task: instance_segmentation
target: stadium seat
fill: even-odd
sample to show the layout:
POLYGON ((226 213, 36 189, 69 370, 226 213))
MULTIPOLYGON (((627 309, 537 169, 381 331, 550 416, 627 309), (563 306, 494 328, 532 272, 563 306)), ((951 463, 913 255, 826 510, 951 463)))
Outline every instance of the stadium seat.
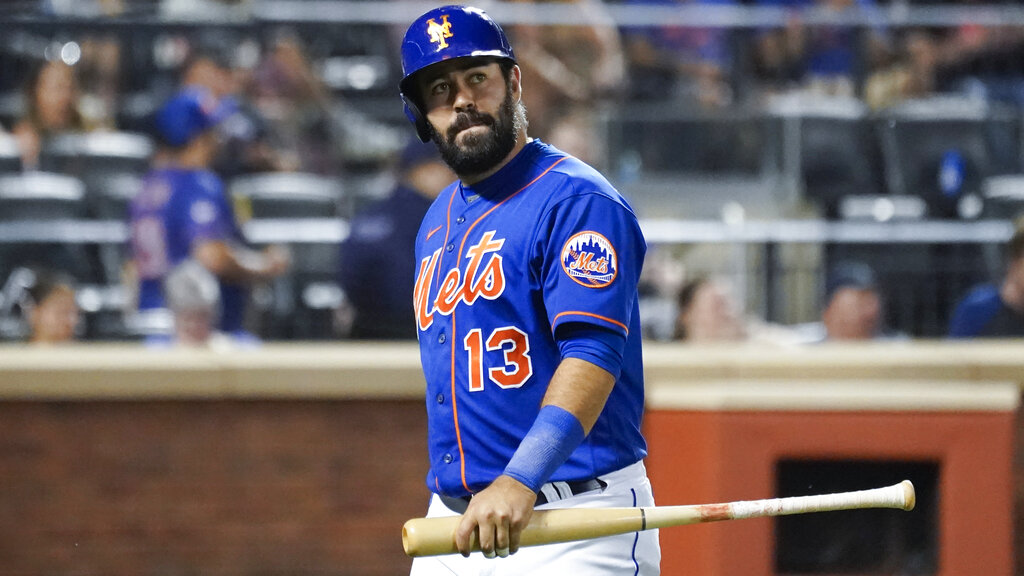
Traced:
POLYGON ((253 218, 328 218, 348 215, 344 190, 339 179, 309 173, 287 172, 246 175, 233 178, 229 187, 232 196, 248 208, 253 218))
POLYGON ((88 182, 92 176, 113 173, 143 173, 147 170, 154 151, 154 145, 150 138, 143 134, 124 132, 89 132, 60 134, 47 141, 42 148, 40 156, 40 168, 43 170, 75 175, 88 182))
POLYGON ((0 221, 70 219, 85 217, 85 188, 80 179, 70 175, 44 172, 28 172, 24 173, 0 175, 0 221))
MULTIPOLYGON (((289 274, 274 281, 272 285, 254 294, 253 301, 264 325, 263 336, 274 338, 320 339, 331 337, 331 316, 342 294, 336 282, 339 242, 333 239, 309 241, 283 241, 292 247, 292 268, 289 274)), ((271 221, 278 226, 292 226, 298 230, 303 229, 303 221, 315 219, 322 223, 325 219, 339 221, 351 213, 341 182, 337 179, 308 173, 268 173, 235 177, 229 186, 232 196, 253 221, 271 221)), ((246 214, 239 214, 245 220, 246 214)))
POLYGON ((0 125, 10 128, 15 125, 22 116, 24 112, 24 99, 22 90, 16 89, 6 89, 0 92, 0 125))
POLYGON ((85 189, 81 181, 72 176, 39 172, 29 172, 11 175, 0 175, 0 224, 21 227, 23 239, 15 237, 0 245, 0 277, 6 278, 11 271, 22 266, 42 266, 67 272, 83 283, 102 283, 102 274, 97 262, 96 245, 73 235, 62 237, 62 230, 73 234, 76 222, 85 216, 85 189), (36 239, 37 233, 44 233, 36 239))
POLYGON ((608 147, 606 164, 614 174, 628 168, 621 163, 635 163, 642 173, 736 174, 757 174, 764 168, 766 153, 770 147, 766 145, 767 135, 759 115, 733 112, 725 113, 686 111, 656 106, 648 106, 643 109, 634 109, 627 115, 606 117, 605 124, 608 147))
POLYGON ((839 208, 846 197, 853 196, 871 197, 881 193, 881 172, 876 140, 863 103, 855 99, 800 95, 775 100, 768 104, 766 113, 782 122, 784 164, 798 179, 805 199, 817 206, 826 218, 838 218, 839 208))
POLYGON ((907 102, 881 115, 878 122, 889 193, 917 195, 925 200, 932 218, 963 218, 964 202, 979 198, 986 178, 1003 170, 995 159, 993 140, 1000 132, 1000 123, 986 103, 969 100, 936 98, 907 102))
MULTIPOLYGON (((89 132, 58 135, 45 144, 40 154, 40 167, 44 170, 76 176, 84 183, 87 197, 86 201, 90 216, 102 218, 110 218, 109 207, 112 202, 116 206, 130 188, 131 181, 140 177, 149 169, 154 149, 153 143, 149 137, 141 134, 125 132, 89 132)), ((124 219, 123 212, 117 218, 124 219)))
POLYGON ((141 190, 143 182, 143 176, 135 173, 125 173, 116 172, 108 174, 98 175, 94 178, 95 192, 87 199, 90 212, 94 217, 105 220, 115 220, 126 221, 128 212, 128 206, 134 196, 141 190))
POLYGON ((984 216, 988 218, 1015 220, 1024 216, 1024 174, 1005 175, 993 176, 986 179, 982 186, 984 203, 984 216))
POLYGON ((6 134, 0 134, 0 174, 20 172, 22 168, 22 164, 19 147, 17 142, 13 136, 6 134))
POLYGON ((781 187, 777 185, 779 154, 777 126, 757 110, 742 108, 719 111, 680 109, 678 105, 657 104, 629 108, 625 114, 610 110, 599 116, 600 137, 605 144, 605 156, 594 162, 627 198, 640 217, 719 218, 725 205, 741 204, 752 217, 767 218, 778 216, 786 207, 788 200, 780 197, 781 187))

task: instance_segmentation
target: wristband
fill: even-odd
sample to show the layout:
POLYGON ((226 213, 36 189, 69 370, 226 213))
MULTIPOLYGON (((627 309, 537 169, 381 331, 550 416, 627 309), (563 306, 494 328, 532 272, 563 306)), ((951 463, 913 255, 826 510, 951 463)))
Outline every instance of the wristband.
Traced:
POLYGON ((503 473, 517 480, 536 492, 568 458, 585 437, 582 425, 575 415, 560 407, 553 405, 546 405, 540 411, 532 427, 522 441, 503 473))

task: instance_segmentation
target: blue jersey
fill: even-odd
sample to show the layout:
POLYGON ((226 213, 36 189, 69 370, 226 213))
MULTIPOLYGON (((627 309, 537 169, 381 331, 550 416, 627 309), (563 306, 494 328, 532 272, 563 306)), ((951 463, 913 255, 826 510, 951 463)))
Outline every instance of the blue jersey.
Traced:
MULTIPOLYGON (((139 281, 139 309, 143 310, 166 307, 161 283, 172 268, 190 256, 194 245, 204 241, 222 241, 230 243, 242 243, 242 235, 236 223, 233 207, 218 176, 210 171, 170 168, 151 171, 145 178, 142 189, 130 204, 131 250, 139 281)), ((246 292, 242 286, 222 282, 220 283, 221 309, 220 329, 225 332, 235 332, 242 329, 246 292)))
POLYGON ((426 379, 430 467, 427 482, 432 491, 457 497, 483 489, 501 474, 536 418, 549 382, 562 358, 554 335, 559 326, 576 322, 619 332, 626 340, 621 366, 603 366, 618 377, 610 396, 591 433, 549 480, 568 481, 591 479, 639 461, 647 454, 640 428, 644 402, 637 286, 646 246, 634 212, 608 182, 591 167, 535 139, 493 176, 470 187, 457 182, 442 192, 425 216, 416 240, 417 271, 414 298, 421 358, 426 379))
POLYGON ((955 308, 949 325, 949 336, 953 338, 994 337, 998 338, 1019 337, 1024 336, 1024 315, 1009 307, 1002 299, 999 286, 992 284, 986 284, 973 288, 955 308))

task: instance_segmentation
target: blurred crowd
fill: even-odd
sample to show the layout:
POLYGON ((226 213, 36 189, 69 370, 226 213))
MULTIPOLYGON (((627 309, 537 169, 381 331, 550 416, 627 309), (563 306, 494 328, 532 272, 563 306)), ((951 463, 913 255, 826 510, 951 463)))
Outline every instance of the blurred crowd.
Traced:
MULTIPOLYGON (((136 169, 137 193, 126 199, 122 218, 133 238, 115 254, 122 261, 97 282, 121 286, 119 305, 125 315, 150 308, 166 311, 178 322, 155 331, 123 332, 117 337, 145 337, 154 342, 207 342, 217 334, 249 342, 278 337, 411 338, 412 240, 426 205, 453 176, 429 148, 412 142, 397 96, 397 27, 380 24, 278 26, 253 19, 255 3, 247 0, 43 0, 0 3, 10 16, 23 13, 52 19, 53 26, 19 28, 8 22, 0 50, 0 133, 18 152, 6 173, 47 172, 46 149, 59 135, 122 132, 142 134, 154 144, 143 169, 136 169), (245 176, 272 174, 308 174, 344 184, 335 215, 347 222, 347 236, 321 264, 315 281, 337 289, 318 293, 294 282, 303 264, 293 245, 250 245, 241 230, 255 208, 231 192, 245 176), (207 225, 181 228, 190 243, 155 266, 145 244, 146 207, 162 201, 186 172, 211 194, 181 208, 207 225), (250 312, 255 306, 281 321, 319 293, 319 332, 268 332, 250 312), (179 23, 169 27, 115 25, 127 18, 179 23), (146 301, 146 279, 159 282, 162 299, 146 301), (172 103, 179 107, 172 121, 161 124, 160 117, 172 103), (226 309, 246 307, 225 325, 226 309)), ((561 2, 515 0, 526 11, 548 4, 571 5, 579 19, 574 25, 508 25, 521 67, 532 134, 600 167, 608 151, 596 127, 598 111, 664 103, 681 109, 726 111, 788 93, 859 99, 873 111, 934 94, 961 94, 1024 109, 1024 26, 891 27, 874 0, 565 0, 561 2), (728 27, 618 25, 607 8, 613 4, 657 9, 750 6, 783 9, 783 25, 728 27), (866 16, 867 26, 807 23, 810 13, 866 16)), ((885 329, 884 297, 870 267, 858 262, 833 262, 825 276, 820 321, 800 326, 780 326, 747 318, 740 288, 725 278, 684 272, 676 259, 653 253, 644 302, 650 339, 698 341, 768 340, 785 343, 909 336, 885 329)), ((75 287, 98 280, 74 277, 58 261, 0 259, 0 314, 15 319, 0 337, 56 341, 82 337, 75 287)), ((988 305, 1024 315, 1019 288, 987 291, 988 305)))

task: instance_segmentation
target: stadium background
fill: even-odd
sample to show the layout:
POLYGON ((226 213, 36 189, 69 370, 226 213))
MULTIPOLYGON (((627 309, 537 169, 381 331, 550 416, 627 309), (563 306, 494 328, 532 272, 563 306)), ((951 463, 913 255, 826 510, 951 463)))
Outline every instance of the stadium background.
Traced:
MULTIPOLYGON (((337 251, 353 213, 390 190, 391 164, 411 133, 394 93, 399 75, 396 42, 407 20, 431 4, 411 2, 249 1, 193 2, 51 0, 0 2, 0 124, 9 131, 24 112, 23 86, 31 69, 50 58, 79 67, 84 109, 102 129, 55 139, 41 152, 37 169, 26 170, 13 139, 0 135, 0 322, 4 484, 0 572, 18 574, 389 574, 404 570, 395 521, 419 513, 422 430, 412 366, 404 366, 402 394, 370 388, 390 361, 360 359, 382 349, 408 361, 410 347, 355 344, 338 333, 333 311, 343 297, 336 283, 337 251), (253 244, 286 243, 299 255, 294 272, 254 293, 252 327, 264 341, 271 382, 225 369, 218 354, 144 351, 137 342, 150 329, 125 309, 131 293, 122 281, 126 232, 123 211, 153 153, 147 117, 174 88, 189 54, 208 49, 242 72, 256 70, 283 40, 295 42, 323 92, 278 98, 274 105, 314 106, 306 141, 279 135, 278 148, 319 152, 299 159, 302 169, 270 175, 234 173, 229 188, 250 215, 243 228, 253 244), (17 269, 36 259, 76 275, 83 318, 78 346, 39 351, 25 348, 17 269), (325 356, 337 356, 337 363, 311 370, 325 356)), ((756 63, 757 39, 766 28, 787 22, 795 13, 774 4, 698 4, 670 7, 609 2, 592 4, 483 3, 498 20, 554 37, 567 27, 606 26, 623 33, 679 22, 721 34, 730 55, 716 104, 709 106, 691 86, 656 93, 617 89, 574 103, 571 112, 593 136, 584 151, 634 203, 657 261, 673 261, 691 274, 718 274, 734 281, 746 312, 772 323, 793 325, 816 320, 828 264, 853 257, 874 266, 886 297, 886 325, 909 340, 851 350, 852 364, 868 364, 892 346, 923 346, 944 336, 952 306, 974 283, 999 279, 1002 249, 1024 204, 1024 14, 1017 4, 882 2, 873 9, 807 7, 801 15, 810 30, 844 28, 858 37, 881 31, 892 49, 888 58, 871 62, 861 42, 845 88, 766 79, 756 63), (895 95, 882 89, 904 60, 903 40, 922 29, 939 39, 962 33, 981 40, 938 71, 927 92, 895 95)), ((993 354, 949 345, 947 373, 901 374, 898 361, 885 365, 896 379, 1024 382, 1015 342, 993 354)), ((813 352, 801 351, 775 377, 801 380, 811 369, 823 382, 866 377, 850 367, 823 371, 813 352)), ((1023 491, 1017 471, 992 501, 1013 506, 1023 491)), ((1015 447, 996 454, 997 469, 975 472, 998 478, 1018 462, 1015 447)), ((1015 402, 1001 405, 1001 434, 1017 434, 1015 402)), ((855 454, 822 454, 824 460, 886 460, 862 448, 855 454)), ((930 561, 899 565, 907 573, 937 574, 933 555, 930 561)), ((681 358, 677 370, 689 371, 693 352, 664 343, 681 358)), ((896 460, 943 462, 938 455, 910 451, 896 460)), ((908 366, 927 366, 936 356, 910 354, 908 366)), ((941 471, 922 472, 937 487, 948 481, 941 471)), ((729 380, 704 365, 698 377, 729 380)), ((751 367, 771 371, 773 362, 763 359, 751 367)), ((770 494, 722 494, 732 500, 770 494)), ((1011 526, 992 527, 998 541, 1011 526)))

